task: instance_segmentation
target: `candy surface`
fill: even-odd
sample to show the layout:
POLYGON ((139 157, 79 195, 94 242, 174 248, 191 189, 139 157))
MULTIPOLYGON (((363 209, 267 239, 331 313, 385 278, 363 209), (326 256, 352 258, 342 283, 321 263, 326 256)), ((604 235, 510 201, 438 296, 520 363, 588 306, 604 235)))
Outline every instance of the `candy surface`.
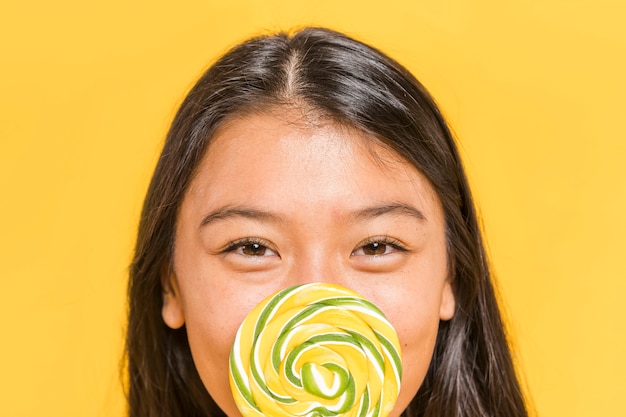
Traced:
POLYGON ((278 416, 387 416, 393 408, 399 392, 402 369, 399 342, 396 332, 380 310, 361 296, 345 288, 330 284, 306 284, 285 289, 267 298, 251 311, 239 328, 230 354, 230 384, 236 404, 244 417, 278 416))

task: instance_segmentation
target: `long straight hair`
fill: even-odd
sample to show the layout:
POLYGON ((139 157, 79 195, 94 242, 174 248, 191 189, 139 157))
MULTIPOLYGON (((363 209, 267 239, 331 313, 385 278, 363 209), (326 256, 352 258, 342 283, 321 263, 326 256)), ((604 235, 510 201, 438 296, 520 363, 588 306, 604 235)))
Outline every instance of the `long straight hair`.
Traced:
POLYGON ((528 415, 514 368, 495 293, 473 201, 457 148, 445 120, 427 90, 400 64, 372 47, 328 29, 307 28, 291 34, 285 33, 254 38, 236 46, 209 68, 187 95, 173 121, 144 202, 128 287, 129 311, 126 351, 129 380, 128 399, 130 417, 204 417, 224 415, 203 386, 192 359, 185 328, 174 330, 165 325, 161 316, 163 287, 161 279, 169 273, 177 215, 185 192, 217 128, 230 117, 271 107, 288 106, 311 112, 334 122, 366 132, 402 156, 427 177, 441 201, 445 218, 448 255, 453 278, 456 311, 452 320, 441 322, 433 357, 424 382, 403 415, 430 417, 522 417, 528 415))

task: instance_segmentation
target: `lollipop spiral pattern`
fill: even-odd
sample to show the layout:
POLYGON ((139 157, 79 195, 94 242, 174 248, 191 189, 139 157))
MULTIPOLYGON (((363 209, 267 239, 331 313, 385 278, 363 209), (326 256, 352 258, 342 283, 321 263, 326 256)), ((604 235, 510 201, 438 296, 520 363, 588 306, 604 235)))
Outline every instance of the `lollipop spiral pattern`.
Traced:
POLYGON ((380 310, 358 294, 339 286, 327 284, 306 284, 285 289, 264 300, 248 315, 239 328, 230 355, 230 385, 237 406, 244 417, 278 416, 305 416, 309 417, 328 416, 387 416, 393 408, 399 392, 402 369, 399 342, 396 332, 380 310))

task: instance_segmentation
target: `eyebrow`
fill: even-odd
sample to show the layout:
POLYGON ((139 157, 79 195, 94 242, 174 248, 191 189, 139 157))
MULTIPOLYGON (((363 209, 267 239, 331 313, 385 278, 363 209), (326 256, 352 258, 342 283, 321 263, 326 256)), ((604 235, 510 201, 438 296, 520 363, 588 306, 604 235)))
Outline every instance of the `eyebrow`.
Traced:
POLYGON ((384 215, 407 215, 416 219, 422 222, 426 222, 427 219, 423 212, 416 208, 410 205, 402 203, 393 203, 391 204, 387 204, 369 207, 357 211, 351 214, 351 218, 355 221, 360 221, 375 218, 384 215))
POLYGON ((279 223, 283 221, 279 216, 273 213, 249 207, 237 206, 226 206, 213 211, 206 215, 200 223, 200 228, 206 226, 211 223, 218 221, 230 219, 236 217, 241 217, 256 220, 267 221, 275 223, 279 223))
MULTIPOLYGON (((215 222, 238 217, 275 223, 282 223, 283 219, 278 215, 274 213, 249 207, 241 206, 227 206, 215 210, 207 214, 200 223, 200 228, 215 222)), ((402 203, 394 203, 392 204, 377 205, 357 210, 349 214, 349 218, 352 222, 368 220, 385 215, 407 215, 423 222, 427 221, 426 216, 418 209, 410 205, 402 203)))

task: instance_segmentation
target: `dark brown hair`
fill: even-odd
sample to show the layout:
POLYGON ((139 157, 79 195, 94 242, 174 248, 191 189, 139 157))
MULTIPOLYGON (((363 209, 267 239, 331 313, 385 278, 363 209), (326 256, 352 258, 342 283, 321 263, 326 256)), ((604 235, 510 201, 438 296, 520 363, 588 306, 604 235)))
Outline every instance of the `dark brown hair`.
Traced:
POLYGON ((232 49, 208 69, 188 94, 173 121, 145 199, 129 281, 129 320, 126 345, 129 380, 128 398, 130 417, 183 417, 223 415, 202 384, 193 362, 184 326, 177 330, 169 329, 162 320, 162 278, 169 270, 177 215, 183 196, 216 130, 228 117, 273 106, 292 106, 314 112, 334 122, 361 130, 377 138, 412 164, 427 177, 440 199, 445 216, 449 258, 452 269, 456 311, 451 321, 441 322, 433 358, 424 382, 404 415, 438 417, 527 416, 526 408, 513 365, 492 282, 471 193, 454 140, 434 101, 422 85, 402 66, 379 51, 339 33, 325 29, 307 28, 290 35, 285 33, 251 39, 232 49))

